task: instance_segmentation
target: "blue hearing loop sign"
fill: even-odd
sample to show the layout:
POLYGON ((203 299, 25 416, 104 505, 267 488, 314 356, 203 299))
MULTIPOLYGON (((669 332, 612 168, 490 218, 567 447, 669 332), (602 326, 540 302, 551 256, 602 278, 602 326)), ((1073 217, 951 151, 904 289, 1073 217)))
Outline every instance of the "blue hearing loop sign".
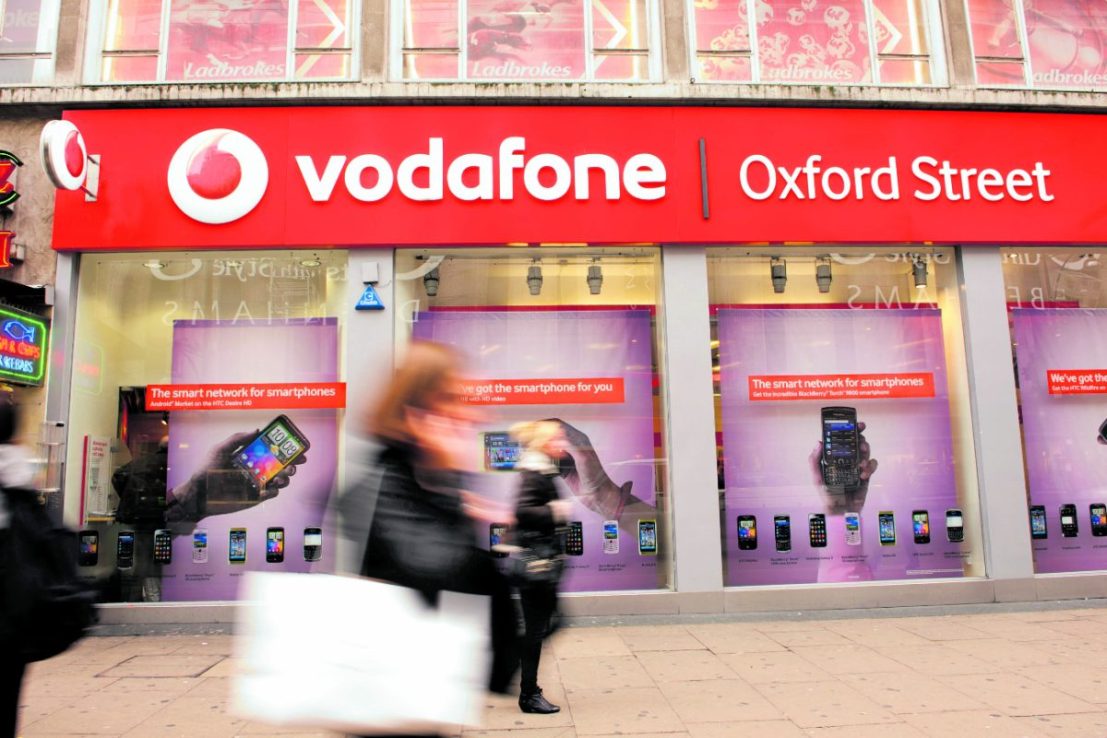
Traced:
POLYGON ((365 289, 361 297, 355 306, 355 310, 383 310, 384 306, 377 292, 372 284, 366 284, 365 289))

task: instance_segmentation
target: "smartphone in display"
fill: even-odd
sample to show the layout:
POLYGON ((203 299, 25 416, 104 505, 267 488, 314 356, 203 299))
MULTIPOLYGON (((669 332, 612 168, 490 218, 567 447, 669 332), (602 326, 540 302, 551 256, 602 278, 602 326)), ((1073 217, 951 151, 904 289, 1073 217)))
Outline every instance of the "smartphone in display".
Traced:
POLYGON ((279 415, 251 441, 234 452, 232 462, 247 473, 259 491, 262 488, 310 448, 310 443, 286 415, 279 415))
POLYGON ((229 534, 228 562, 238 564, 245 563, 246 559, 246 552, 247 530, 244 528, 231 528, 229 534))
POLYGON ((811 547, 821 548, 827 546, 826 519, 825 513, 814 513, 809 515, 809 542, 811 547))
POLYGON ((98 564, 99 533, 95 530, 84 530, 79 533, 79 553, 78 562, 79 566, 94 566, 98 564))
POLYGON ((1047 516, 1045 507, 1041 505, 1032 505, 1030 508, 1030 522, 1032 539, 1044 539, 1048 538, 1047 516))
POLYGON ((1078 526, 1076 508, 1075 504, 1064 504, 1060 506, 1060 520, 1062 537, 1076 537, 1078 534, 1078 526))
POLYGON ((269 527, 266 533, 266 563, 281 563, 284 561, 285 539, 285 532, 283 527, 269 527))
POLYGON ((650 519, 646 520, 639 520, 638 525, 638 543, 639 555, 648 556, 656 555, 658 550, 657 539, 656 520, 650 519))
POLYGON ((790 517, 787 515, 778 515, 774 517, 774 533, 776 550, 782 552, 791 551, 791 543, 790 517))
POLYGON ((201 564, 208 562, 208 532, 204 529, 198 529, 193 531, 192 542, 192 563, 201 564))
POLYGON ((506 552, 496 550, 496 547, 505 542, 508 527, 506 523, 491 523, 489 527, 489 549, 493 557, 500 558, 508 557, 506 552))
POLYGON ((861 544, 861 523, 860 514, 856 512, 846 512, 844 516, 845 530, 846 534, 845 538, 847 545, 857 546, 861 544))
POLYGON ((1090 515, 1092 535, 1098 537, 1107 536, 1107 506, 1103 503, 1094 503, 1090 505, 1090 515))
POLYGON ((950 542, 964 542, 964 530, 963 515, 961 509, 948 509, 946 512, 946 526, 947 540, 950 542))
POLYGON ((914 541, 917 544, 929 544, 931 540, 930 533, 929 516, 927 510, 914 510, 912 514, 913 531, 914 541))
POLYGON ((323 537, 322 529, 318 527, 309 527, 304 529, 303 552, 304 560, 310 562, 320 561, 322 557, 323 537))
POLYGON ((824 407, 821 412, 822 428, 822 453, 820 459, 820 468, 824 484, 831 492, 852 492, 857 490, 860 485, 860 438, 855 407, 824 407))
POLYGON ((488 471, 513 471, 522 453, 520 445, 506 432, 500 432, 487 432, 482 434, 483 438, 484 468, 488 471))
POLYGON ((894 546, 896 543, 896 535, 894 515, 893 511, 880 511, 878 515, 879 537, 879 541, 882 546, 894 546))
POLYGON ((570 521, 567 526, 565 533, 565 543, 564 547, 566 555, 573 556, 583 556, 583 525, 581 521, 570 521))
POLYGON ((120 569, 129 569, 133 567, 134 561, 135 535, 134 531, 119 531, 117 539, 117 567, 120 569))
POLYGON ((619 532, 618 521, 612 520, 603 521, 603 554, 619 554, 619 532))
POLYGON ((167 529, 157 529, 154 534, 154 545, 153 556, 155 563, 162 564, 170 564, 172 560, 172 532, 167 529))
POLYGON ((737 517, 737 526, 738 546, 740 550, 755 550, 757 547, 757 530, 756 517, 751 515, 741 515, 737 517))

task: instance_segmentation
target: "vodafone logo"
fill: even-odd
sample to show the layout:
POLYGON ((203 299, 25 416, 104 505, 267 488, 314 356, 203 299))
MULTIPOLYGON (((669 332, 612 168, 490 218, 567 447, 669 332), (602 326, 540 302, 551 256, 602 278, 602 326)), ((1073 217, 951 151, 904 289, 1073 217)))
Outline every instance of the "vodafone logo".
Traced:
POLYGON ((170 196, 181 212, 196 221, 208 224, 225 224, 242 218, 256 207, 265 193, 269 180, 268 164, 262 151, 252 139, 237 131, 219 128, 206 130, 191 137, 178 148, 171 160, 167 175, 167 182, 170 196))
POLYGON ((41 155, 43 167, 53 184, 60 189, 77 190, 84 187, 88 173, 88 153, 83 137, 78 129, 70 121, 54 120, 47 123, 41 135, 41 155))

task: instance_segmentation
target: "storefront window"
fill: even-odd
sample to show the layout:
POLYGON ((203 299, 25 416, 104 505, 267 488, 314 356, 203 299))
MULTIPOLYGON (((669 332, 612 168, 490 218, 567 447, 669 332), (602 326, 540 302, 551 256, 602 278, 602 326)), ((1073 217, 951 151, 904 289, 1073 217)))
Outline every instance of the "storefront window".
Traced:
POLYGON ((395 61, 399 77, 411 80, 524 81, 604 81, 637 82, 656 78, 650 53, 656 20, 655 4, 649 0, 567 0, 563 2, 464 0, 404 0, 400 9, 398 0, 396 17, 403 22, 402 32, 397 29, 398 52, 395 61))
POLYGON ((716 379, 717 432, 726 584, 732 586, 983 576, 984 570, 976 476, 953 251, 829 248, 710 249, 709 280, 716 379))
POLYGON ((109 601, 160 601, 234 600, 242 573, 247 570, 302 572, 334 570, 335 538, 323 520, 329 497, 339 481, 340 420, 345 394, 341 357, 346 261, 345 251, 180 254, 84 255, 80 269, 66 481, 66 509, 80 514, 82 571, 102 584, 109 601))
POLYGON ((1107 4, 1093 0, 966 0, 978 85, 990 87, 1014 86, 1053 89, 1107 89, 1107 4))
POLYGON ((937 4, 929 0, 847 0, 828 6, 814 0, 694 0, 691 16, 694 42, 693 60, 696 82, 800 83, 821 85, 834 84, 935 85, 944 83, 939 42, 941 36, 937 4))
POLYGON ((99 81, 110 83, 151 82, 243 82, 269 80, 320 80, 349 79, 353 74, 354 43, 351 33, 357 4, 349 0, 275 0, 271 2, 199 3, 182 0, 121 0, 94 3, 94 19, 100 23, 99 81))
MULTIPOLYGON (((413 339, 432 340, 454 345, 467 357, 468 401, 481 410, 480 435, 471 442, 471 467, 483 470, 475 482, 480 492, 510 516, 518 490, 518 475, 513 472, 521 450, 508 431, 517 422, 552 418, 561 423, 570 446, 562 462, 558 485, 562 496, 573 503, 570 520, 564 528, 567 567, 563 590, 571 592, 658 589, 670 585, 670 544, 661 377, 657 341, 658 254, 656 249, 580 250, 527 249, 524 255, 505 254, 503 250, 406 250, 397 252, 396 275, 397 334, 401 343, 413 339)), ((507 524, 489 527, 489 536, 513 537, 507 524)))
POLYGON ((10 0, 0 4, 0 79, 0 85, 50 84, 54 77, 54 54, 57 37, 59 0, 10 0))
POLYGON ((1107 283, 1102 255, 1077 248, 1005 248, 1003 259, 1020 406, 1034 563, 1038 574, 1107 569, 1103 536, 1107 536, 1107 495, 1102 484, 1107 470, 1107 283))

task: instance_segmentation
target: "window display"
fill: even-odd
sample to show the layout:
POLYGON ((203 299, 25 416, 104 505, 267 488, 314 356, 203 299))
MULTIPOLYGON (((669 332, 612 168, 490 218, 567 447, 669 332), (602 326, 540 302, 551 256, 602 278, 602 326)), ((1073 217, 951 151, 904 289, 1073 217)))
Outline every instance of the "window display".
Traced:
POLYGON ((783 247, 769 251, 709 250, 709 285, 713 325, 726 584, 731 585, 807 583, 972 576, 983 574, 963 349, 951 252, 939 250, 913 253, 867 252, 856 249, 783 247))
POLYGON ((54 77, 54 53, 57 40, 59 0, 8 0, 0 5, 0 86, 50 84, 54 77))
POLYGON ((66 476, 66 509, 78 511, 82 528, 80 562, 86 575, 100 581, 109 601, 235 600, 243 571, 259 569, 305 572, 333 569, 334 557, 324 555, 326 503, 339 481, 340 412, 345 404, 345 386, 341 380, 339 315, 344 315, 346 252, 272 252, 195 254, 87 255, 82 259, 71 410, 70 468, 86 471, 66 476), (104 455, 103 472, 86 462, 93 451, 104 455), (103 473, 105 484, 90 484, 103 473))
MULTIPOLYGON (((643 248, 562 251, 529 247, 524 257, 491 250, 438 251, 408 250, 397 251, 397 333, 401 339, 433 340, 453 345, 467 357, 465 400, 480 411, 479 434, 470 445, 471 468, 482 470, 473 483, 486 498, 511 513, 519 488, 518 474, 513 472, 521 450, 506 431, 518 422, 548 419, 560 424, 569 448, 559 464, 557 483, 561 496, 573 505, 561 535, 567 560, 563 590, 573 592, 664 588, 669 584, 669 559, 661 374, 656 357, 657 251, 643 248)), ((493 524, 488 541, 514 541, 510 527, 493 524)))

